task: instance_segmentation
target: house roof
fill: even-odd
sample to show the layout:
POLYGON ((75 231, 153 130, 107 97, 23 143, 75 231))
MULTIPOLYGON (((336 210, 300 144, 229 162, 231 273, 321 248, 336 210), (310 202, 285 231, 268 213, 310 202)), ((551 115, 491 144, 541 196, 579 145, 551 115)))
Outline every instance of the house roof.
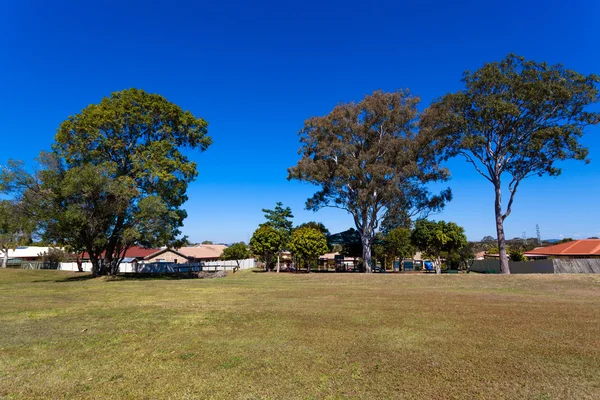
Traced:
POLYGON ((144 257, 145 261, 146 260, 153 258, 166 252, 171 252, 186 259, 189 257, 176 250, 169 248, 162 248, 155 252, 144 257))
POLYGON ((201 245, 196 247, 184 247, 177 249, 177 252, 181 254, 186 257, 189 257, 197 259, 212 258, 219 258, 225 248, 229 247, 225 245, 201 245))
MULTIPOLYGON (((161 249, 151 248, 145 248, 137 246, 133 246, 127 250, 124 256, 126 258, 143 258, 160 250, 161 249)), ((84 252, 83 254, 83 258, 89 258, 88 252, 84 252)), ((105 256, 103 252, 102 257, 105 256)))
POLYGON ((577 240, 541 248, 536 248, 523 254, 526 256, 532 255, 546 255, 551 256, 555 255, 570 256, 577 256, 596 255, 600 256, 600 239, 586 239, 582 240, 577 240))
MULTIPOLYGON (((53 247, 29 246, 20 246, 15 249, 8 249, 8 258, 31 258, 41 256, 44 252, 48 252, 53 247)), ((4 257, 4 252, 0 251, 0 258, 4 257)))

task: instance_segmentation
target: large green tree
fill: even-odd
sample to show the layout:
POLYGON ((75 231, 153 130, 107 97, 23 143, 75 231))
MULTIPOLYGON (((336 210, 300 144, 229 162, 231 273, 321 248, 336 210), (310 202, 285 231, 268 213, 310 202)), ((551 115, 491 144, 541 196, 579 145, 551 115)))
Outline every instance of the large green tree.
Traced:
POLYGON ((535 62, 510 54, 504 60, 485 64, 482 68, 474 72, 465 72, 463 79, 466 88, 456 93, 446 95, 433 104, 424 114, 421 125, 446 136, 449 156, 461 155, 493 186, 495 195, 494 210, 501 269, 503 273, 510 273, 504 231, 504 221, 510 215, 515 195, 521 182, 528 177, 546 175, 555 176, 561 173, 555 162, 568 159, 587 160, 588 151, 579 141, 586 126, 600 122, 600 113, 586 111, 586 106, 598 101, 598 75, 585 76, 562 66, 535 62), (508 203, 503 204, 502 191, 508 188, 508 203), (508 185, 503 187, 503 178, 508 178, 508 185))
POLYGON ((274 209, 261 209, 265 213, 265 217, 267 221, 265 224, 271 226, 278 231, 281 237, 281 240, 277 254, 277 272, 280 272, 280 253, 285 250, 289 243, 291 236, 293 225, 292 218, 294 218, 290 207, 284 207, 282 202, 277 202, 274 209))
POLYGON ((301 260, 306 267, 309 273, 312 265, 317 266, 319 257, 328 252, 327 240, 324 234, 320 230, 309 227, 302 227, 294 230, 291 236, 289 246, 290 250, 299 261, 301 260))
POLYGON ((453 222, 438 221, 437 222, 424 219, 416 220, 415 226, 411 234, 411 240, 415 247, 434 258, 435 265, 437 274, 441 273, 441 258, 444 257, 447 259, 456 254, 463 248, 468 246, 468 241, 464 233, 464 229, 453 222))
POLYGON ((180 229, 187 214, 181 207, 187 199, 186 192, 188 185, 197 175, 196 166, 182 150, 186 148, 204 150, 212 143, 207 134, 207 122, 158 95, 134 89, 114 93, 97 104, 89 105, 78 114, 71 116, 60 125, 51 152, 41 156, 45 168, 36 176, 37 185, 21 186, 21 196, 26 199, 33 190, 44 194, 38 198, 42 206, 38 208, 44 238, 69 247, 75 251, 84 250, 89 254, 95 275, 116 274, 127 249, 135 245, 150 247, 181 243, 180 229))
POLYGON ((270 225, 264 224, 254 232, 249 244, 253 253, 261 258, 265 265, 265 271, 268 272, 274 256, 280 251, 282 240, 281 232, 270 225))
POLYGON ((407 228, 399 227, 388 232, 384 239, 384 245, 387 255, 394 260, 397 259, 401 260, 407 258, 411 258, 414 254, 415 250, 411 240, 411 230, 407 228))
POLYGON ((424 186, 428 182, 442 181, 448 178, 448 172, 439 165, 441 147, 435 137, 419 130, 417 124, 419 99, 402 91, 391 93, 377 91, 357 103, 349 103, 336 106, 328 116, 308 118, 300 132, 301 149, 299 153, 301 157, 297 165, 289 169, 288 179, 306 181, 320 186, 320 190, 306 202, 307 208, 316 211, 323 207, 332 207, 344 209, 351 214, 362 241, 362 256, 366 271, 371 272, 371 253, 376 231, 381 221, 389 210, 406 213, 410 216, 425 215, 431 210, 439 210, 450 197, 449 189, 433 197, 424 186))

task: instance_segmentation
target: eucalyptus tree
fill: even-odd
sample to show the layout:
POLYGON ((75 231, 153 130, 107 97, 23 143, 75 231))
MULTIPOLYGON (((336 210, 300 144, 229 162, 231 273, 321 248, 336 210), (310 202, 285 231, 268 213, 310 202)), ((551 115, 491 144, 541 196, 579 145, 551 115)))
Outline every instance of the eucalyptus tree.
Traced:
POLYGON ((297 165, 289 169, 288 179, 295 179, 312 183, 321 187, 306 203, 307 209, 316 211, 323 207, 333 207, 343 209, 351 214, 362 241, 362 256, 366 271, 371 272, 371 253, 376 230, 388 211, 402 212, 412 217, 425 215, 432 210, 440 210, 451 196, 449 188, 434 196, 425 188, 427 183, 446 180, 449 176, 448 171, 439 165, 442 151, 441 144, 429 131, 419 131, 417 122, 419 115, 417 108, 420 99, 411 96, 405 91, 390 93, 377 91, 358 102, 337 105, 329 115, 309 118, 300 132, 300 159, 297 165))
POLYGON ((586 126, 600 122, 600 113, 587 111, 585 107, 598 101, 598 75, 586 76, 558 65, 552 65, 526 60, 522 57, 511 54, 501 61, 488 63, 475 72, 465 72, 463 79, 466 88, 456 93, 446 95, 434 103, 423 115, 422 126, 427 130, 436 131, 447 139, 448 156, 463 156, 476 171, 492 184, 495 196, 494 209, 498 245, 502 273, 510 273, 508 261, 504 229, 504 221, 511 213, 515 195, 521 182, 531 176, 558 175, 562 172, 555 162, 570 159, 589 161, 587 157, 588 151, 579 141, 586 126), (508 201, 504 206, 502 198, 503 178, 508 178, 508 201))

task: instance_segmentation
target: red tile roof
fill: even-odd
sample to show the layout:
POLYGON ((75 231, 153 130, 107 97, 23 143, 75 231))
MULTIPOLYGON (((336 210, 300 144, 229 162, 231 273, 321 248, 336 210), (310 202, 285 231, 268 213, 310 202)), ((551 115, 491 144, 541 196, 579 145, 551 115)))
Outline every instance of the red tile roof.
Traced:
POLYGON ((583 240, 577 240, 546 247, 534 249, 525 253, 525 255, 544 255, 553 256, 551 255, 574 256, 600 255, 600 239, 587 239, 583 240))
MULTIPOLYGON (((161 249, 148 249, 141 247, 137 246, 133 246, 127 250, 126 255, 125 253, 125 258, 142 258, 154 253, 160 250, 161 249)), ((89 258, 89 256, 86 251, 83 255, 83 258, 89 258)), ((104 253, 101 255, 104 256, 104 253)))

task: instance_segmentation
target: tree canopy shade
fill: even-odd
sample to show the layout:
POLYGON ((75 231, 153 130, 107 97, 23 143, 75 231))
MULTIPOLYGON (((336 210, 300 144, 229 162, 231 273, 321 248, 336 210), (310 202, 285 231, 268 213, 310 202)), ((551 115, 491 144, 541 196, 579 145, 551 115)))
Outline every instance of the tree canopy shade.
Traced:
POLYGON ((510 273, 508 263, 504 231, 504 220, 510 215, 515 194, 522 180, 533 175, 558 175, 562 171, 554 164, 558 161, 569 159, 586 160, 588 151, 579 141, 586 126, 600 122, 600 113, 586 111, 586 106, 598 101, 598 75, 585 76, 559 65, 551 65, 526 60, 522 57, 510 54, 504 60, 485 64, 482 68, 474 72, 465 72, 463 79, 466 88, 456 93, 446 95, 434 103, 424 114, 421 123, 426 129, 438 132, 447 139, 448 156, 462 155, 486 179, 493 184, 495 192, 494 212, 502 273, 510 273), (502 195, 502 178, 506 175, 509 179, 507 204, 503 212, 502 195))
POLYGON ((197 176, 196 165, 180 150, 184 148, 204 150, 212 143, 207 134, 207 122, 169 102, 162 96, 134 89, 114 93, 97 104, 89 105, 78 114, 71 116, 59 126, 51 153, 43 153, 40 158, 44 168, 33 180, 37 185, 21 185, 21 196, 26 199, 32 190, 42 193, 38 214, 43 225, 44 238, 78 251, 84 250, 89 254, 94 274, 116 274, 127 248, 135 245, 150 247, 180 244, 180 228, 187 213, 180 207, 187 199, 186 192, 188 184, 197 176))
POLYGON ((418 98, 410 96, 405 92, 386 93, 377 91, 358 102, 337 105, 329 115, 322 117, 313 117, 305 121, 304 127, 300 132, 301 158, 296 166, 289 169, 288 179, 295 179, 312 183, 322 188, 306 203, 307 208, 315 211, 323 207, 334 207, 344 209, 352 215, 363 245, 363 258, 366 270, 370 272, 371 247, 380 222, 389 211, 403 212, 411 216, 423 216, 432 210, 439 210, 451 196, 449 189, 433 197, 425 188, 425 183, 446 180, 450 174, 438 164, 442 150, 439 141, 429 131, 421 132, 417 125, 418 114, 417 110, 418 98))
POLYGON ((441 272, 441 260, 442 256, 449 258, 468 245, 468 242, 463 228, 452 222, 438 221, 438 222, 423 219, 416 221, 415 226, 411 234, 411 240, 415 247, 431 256, 435 258, 437 274, 441 272))
POLYGON ((319 257, 328 251, 327 241, 325 235, 320 230, 308 227, 304 227, 293 230, 289 246, 290 251, 295 255, 297 259, 302 261, 307 268, 309 273, 312 265, 317 265, 319 257))
POLYGON ((269 267, 275 255, 280 251, 282 240, 282 236, 279 230, 267 224, 263 224, 254 232, 249 244, 251 249, 254 254, 262 258, 262 259, 265 264, 265 271, 269 272, 269 267))

